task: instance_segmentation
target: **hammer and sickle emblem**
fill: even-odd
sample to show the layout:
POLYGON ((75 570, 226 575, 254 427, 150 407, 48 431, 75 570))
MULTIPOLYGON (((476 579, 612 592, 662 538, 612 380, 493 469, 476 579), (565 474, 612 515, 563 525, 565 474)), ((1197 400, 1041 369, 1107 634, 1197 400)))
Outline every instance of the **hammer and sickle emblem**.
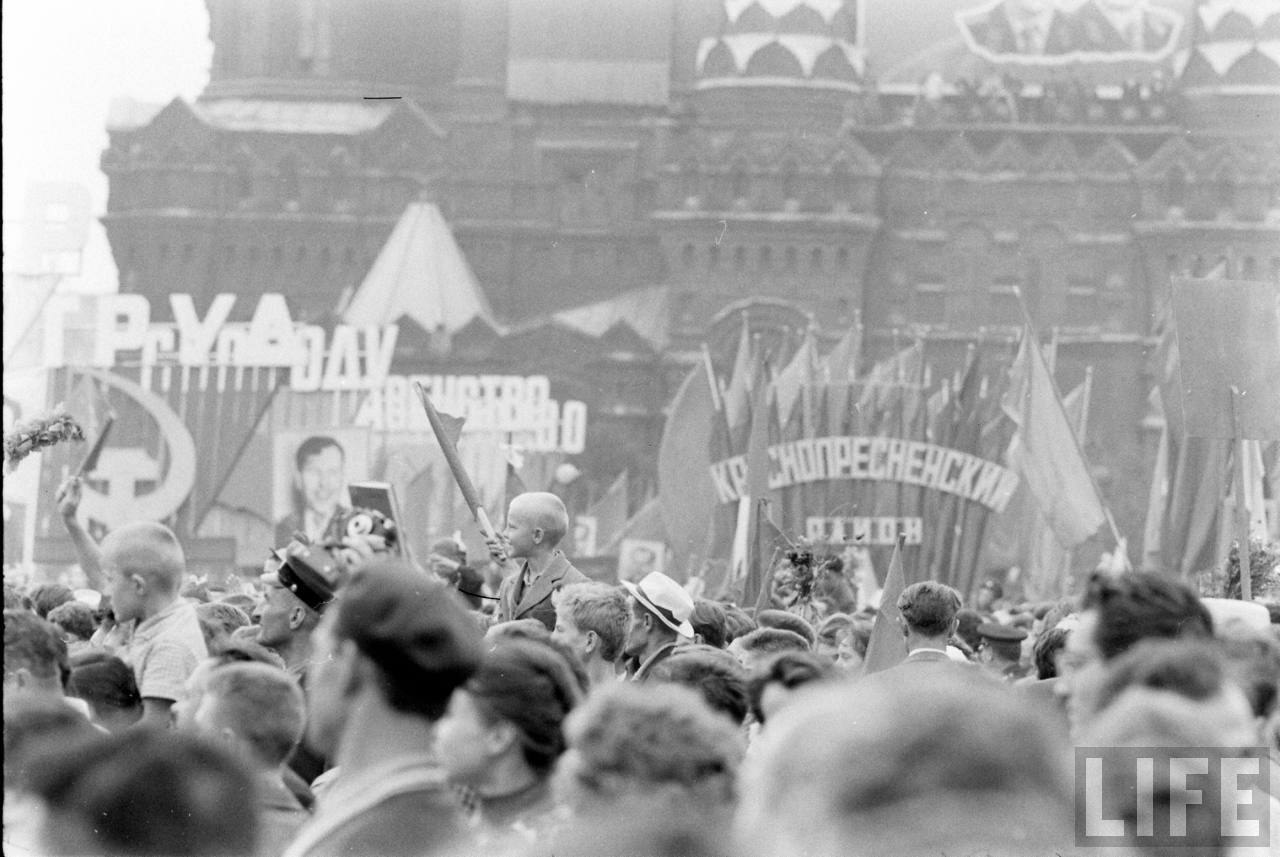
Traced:
MULTIPOLYGON (((163 399, 132 381, 109 372, 95 369, 85 369, 82 373, 116 389, 131 398, 149 414, 158 426, 168 448, 169 469, 155 491, 139 496, 131 489, 118 492, 113 484, 106 495, 85 485, 81 508, 89 518, 101 522, 110 529, 135 520, 162 521, 177 512, 194 486, 196 471, 195 443, 186 426, 163 399)), ((135 477, 144 478, 159 474, 140 470, 135 477)), ((137 453, 141 450, 119 450, 117 454, 137 453)), ((103 459, 108 459, 109 448, 104 451, 103 459)), ((100 466, 97 471, 101 474, 106 469, 100 466)))

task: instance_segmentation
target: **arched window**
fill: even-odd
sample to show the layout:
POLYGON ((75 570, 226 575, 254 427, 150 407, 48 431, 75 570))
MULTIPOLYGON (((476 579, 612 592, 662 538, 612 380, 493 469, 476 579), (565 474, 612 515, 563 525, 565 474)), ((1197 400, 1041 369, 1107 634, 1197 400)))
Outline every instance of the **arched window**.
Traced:
POLYGON ((822 273, 825 265, 823 251, 821 247, 816 247, 811 250, 810 257, 810 269, 812 273, 822 273))
POLYGON ((735 167, 731 174, 731 195, 734 200, 745 200, 749 197, 750 187, 749 178, 745 170, 741 167, 735 167))
POLYGON ((784 252, 784 264, 785 270, 789 273, 793 273, 797 271, 798 267, 798 254, 796 248, 792 246, 787 246, 784 252))
POLYGON ((759 248, 758 261, 758 267, 760 271, 765 272, 772 270, 772 251, 770 246, 766 245, 759 248))
POLYGON ((718 269, 720 262, 720 246, 713 244, 708 251, 708 270, 714 270, 718 269))
POLYGON ((734 266, 735 270, 740 271, 744 270, 746 266, 746 258, 747 252, 745 247, 741 246, 736 246, 734 252, 734 266))
POLYGON ((837 251, 836 258, 836 266, 838 270, 844 271, 849 269, 850 263, 850 258, 848 249, 844 247, 840 247, 837 251))

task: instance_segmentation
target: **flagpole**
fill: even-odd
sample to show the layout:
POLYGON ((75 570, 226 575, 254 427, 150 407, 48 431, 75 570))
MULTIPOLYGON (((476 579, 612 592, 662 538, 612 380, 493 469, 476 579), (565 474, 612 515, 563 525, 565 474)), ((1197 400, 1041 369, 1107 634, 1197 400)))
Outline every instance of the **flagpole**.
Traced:
POLYGON ((448 435, 440 418, 425 389, 420 383, 414 382, 414 387, 427 415, 428 420, 463 497, 486 538, 494 542, 498 541, 497 533, 493 526, 470 478, 462 464, 454 444, 448 435))
POLYGON ((1105 501, 1083 451, 1075 428, 1070 425, 1070 420, 1066 412, 1052 372, 1049 372, 1035 332, 1035 328, 1019 287, 1014 285, 1013 289, 1023 316, 1025 329, 1024 336, 1029 337, 1028 346, 1045 369, 1049 378, 1059 412, 1071 430, 1072 439, 1081 461, 1085 463, 1085 470, 1100 505, 1117 546, 1125 545, 1111 512, 1105 501))

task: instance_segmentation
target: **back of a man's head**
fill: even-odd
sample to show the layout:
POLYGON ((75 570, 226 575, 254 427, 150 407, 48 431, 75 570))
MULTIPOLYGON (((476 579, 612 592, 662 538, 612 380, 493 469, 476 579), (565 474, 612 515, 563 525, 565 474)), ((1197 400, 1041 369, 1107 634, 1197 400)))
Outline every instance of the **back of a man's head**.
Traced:
POLYGON ((196 605, 196 613, 207 648, 211 651, 216 647, 229 640, 232 633, 236 630, 251 624, 250 617, 240 608, 224 602, 209 602, 196 605))
POLYGON ((173 531, 159 523, 139 522, 125 525, 109 533, 104 539, 101 546, 104 562, 114 566, 116 573, 124 576, 139 575, 152 582, 162 591, 176 596, 181 588, 186 567, 184 550, 173 531))
POLYGON ((1162 574, 1151 572, 1133 572, 1114 577, 1100 577, 1091 582, 1082 609, 1095 612, 1094 641, 1104 659, 1113 659, 1141 640, 1151 638, 1207 638, 1213 635, 1212 618, 1194 591, 1182 582, 1162 574))
POLYGON ((64 584, 56 583, 47 583, 36 586, 31 592, 32 608, 40 618, 48 618, 49 613, 54 609, 66 603, 74 601, 74 595, 71 589, 64 584))
POLYGON ((923 637, 938 638, 948 634, 962 606, 962 600, 958 592, 951 587, 936 581, 921 581, 905 588, 897 600, 897 606, 908 629, 923 637))
POLYGON ((88 640, 96 630, 96 623, 93 611, 88 605, 78 601, 70 601, 60 605, 49 612, 47 619, 67 635, 83 640, 88 640))
POLYGON ((55 853, 76 854, 94 853, 118 857, 185 857, 242 857, 253 852, 258 828, 252 773, 223 750, 203 740, 176 732, 131 730, 109 738, 95 738, 50 757, 34 777, 33 791, 43 799, 49 811, 43 835, 55 853))
POLYGON ((71 662, 71 673, 67 688, 69 694, 84 700, 101 720, 108 711, 128 711, 141 708, 142 703, 134 672, 123 660, 104 651, 91 650, 74 657, 71 662))
POLYGON ((580 810, 608 805, 620 811, 637 798, 662 795, 678 805, 717 808, 728 806, 734 797, 737 770, 743 752, 739 729, 725 717, 712 711, 698 694, 684 687, 657 682, 644 686, 628 683, 619 683, 597 689, 570 715, 565 728, 571 752, 562 760, 558 775, 565 798, 580 810))
POLYGON ((805 652, 809 651, 808 641, 796 632, 779 628, 761 627, 735 640, 734 645, 744 652, 759 655, 772 655, 790 651, 805 652))
POLYGON ((695 639, 699 639, 703 643, 714 648, 721 649, 727 645, 728 629, 728 616, 723 606, 718 602, 705 598, 695 598, 695 607, 690 620, 695 632, 695 639))
POLYGON ((736 639, 745 635, 758 628, 756 620, 735 604, 724 604, 726 619, 726 627, 725 646, 731 643, 736 639))
POLYGON ((1138 688, 1169 693, 1200 703, 1221 699, 1222 703, 1243 716, 1250 709, 1245 689, 1236 682, 1220 645, 1216 641, 1192 639, 1176 640, 1148 639, 1139 642, 1110 662, 1105 680, 1100 690, 1097 709, 1100 713, 1131 689, 1138 688))
POLYGON ((775 628, 792 631, 803 637, 811 648, 816 644, 817 634, 811 624, 796 614, 784 610, 766 609, 759 612, 756 617, 758 626, 762 628, 775 628))
POLYGON ((454 689, 474 675, 482 660, 482 635, 455 591, 399 559, 387 558, 368 564, 348 583, 337 603, 334 631, 339 639, 349 639, 382 676, 379 684, 384 699, 393 709, 435 721, 442 716, 454 689))
POLYGON ((939 673, 927 683, 830 683, 808 693, 804 704, 785 707, 769 724, 769 736, 744 787, 738 815, 743 854, 773 857, 835 857, 846 854, 1053 853, 1053 847, 1071 844, 1072 781, 1062 735, 1011 691, 994 681, 966 673, 939 673), (1016 831, 1006 822, 1017 817, 1016 831))
POLYGON ((59 689, 69 674, 68 650, 57 627, 28 611, 7 609, 4 613, 4 677, 6 686, 32 683, 48 690, 59 689))
POLYGON ((769 684, 776 684, 783 690, 791 691, 807 685, 830 680, 836 677, 836 669, 830 660, 819 655, 807 652, 784 652, 766 661, 751 675, 747 688, 751 709, 758 723, 764 724, 768 718, 763 706, 763 698, 769 684))
POLYGON ((295 679, 282 669, 258 663, 233 663, 213 670, 205 680, 204 697, 195 718, 201 727, 213 731, 228 729, 250 749, 256 763, 267 768, 276 768, 287 759, 302 738, 306 715, 303 693, 295 679))
POLYGON ((701 694, 710 708, 725 715, 736 725, 742 724, 749 709, 746 674, 736 660, 725 651, 704 644, 681 647, 670 657, 658 663, 652 672, 655 679, 685 686, 701 694))

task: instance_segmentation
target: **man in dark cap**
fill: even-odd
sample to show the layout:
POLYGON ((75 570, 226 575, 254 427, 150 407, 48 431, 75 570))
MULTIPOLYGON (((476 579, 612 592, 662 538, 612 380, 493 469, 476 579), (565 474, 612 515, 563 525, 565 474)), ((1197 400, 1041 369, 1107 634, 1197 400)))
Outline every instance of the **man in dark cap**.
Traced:
POLYGON ((979 624, 978 631, 981 641, 979 652, 979 659, 988 669, 998 675, 1005 681, 1010 683, 1030 675, 1030 666, 1023 663, 1021 647, 1028 634, 1026 630, 993 622, 979 624))
MULTIPOLYGON (((321 564, 318 569, 310 561, 302 561, 299 543, 292 543, 288 548, 274 553, 264 564, 264 573, 261 578, 266 595, 259 619, 258 642, 276 652, 283 658, 287 670, 305 691, 308 684, 308 667, 313 661, 313 637, 322 615, 334 598, 338 579, 332 566, 321 564)), ((326 768, 326 760, 305 737, 289 760, 289 767, 307 783, 314 781, 326 768)))
POLYGON ((371 854, 394 856, 436 852, 462 831, 462 814, 431 753, 435 723, 443 716, 452 693, 478 669, 482 654, 482 636, 475 622, 447 586, 397 559, 376 559, 359 570, 325 614, 315 634, 310 688, 311 718, 308 729, 314 743, 338 762, 338 773, 318 799, 316 815, 286 852, 286 857, 371 854))

